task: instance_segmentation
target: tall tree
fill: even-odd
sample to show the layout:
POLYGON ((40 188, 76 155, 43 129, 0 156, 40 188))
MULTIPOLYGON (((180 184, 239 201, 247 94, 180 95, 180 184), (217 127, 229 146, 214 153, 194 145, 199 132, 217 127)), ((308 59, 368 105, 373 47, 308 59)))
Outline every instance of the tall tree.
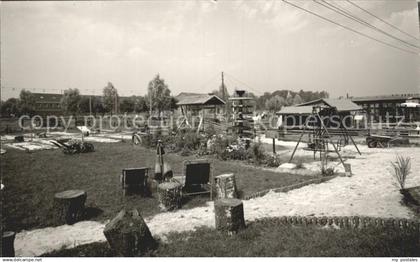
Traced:
POLYGON ((134 101, 134 110, 136 113, 145 112, 149 109, 148 106, 147 102, 145 98, 146 97, 140 96, 135 96, 134 101))
POLYGON ((294 98, 293 96, 293 100, 292 104, 295 105, 303 103, 303 101, 299 94, 295 94, 294 98))
POLYGON ((286 103, 284 98, 281 96, 277 95, 267 100, 265 104, 266 109, 272 112, 276 112, 280 110, 285 104, 286 103))
POLYGON ((106 112, 102 99, 97 97, 93 97, 92 100, 92 105, 94 112, 95 116, 98 112, 98 114, 104 115, 106 112))
POLYGON ((104 107, 106 112, 114 113, 114 114, 118 113, 118 102, 119 98, 117 89, 114 86, 111 82, 108 82, 107 86, 103 88, 103 101, 104 107))
POLYGON ((94 113, 94 110, 92 100, 94 98, 87 96, 82 96, 79 104, 79 108, 81 113, 94 113))
POLYGON ((162 77, 161 79, 159 74, 157 74, 153 80, 149 82, 148 89, 148 99, 151 100, 152 108, 150 109, 155 110, 158 112, 159 116, 162 111, 171 109, 171 92, 164 80, 162 77))
POLYGON ((126 113, 132 113, 134 111, 135 107, 135 96, 131 96, 133 97, 130 97, 122 99, 120 106, 120 108, 121 112, 126 113))
POLYGON ((171 96, 170 101, 170 105, 169 107, 171 111, 175 110, 178 106, 177 105, 178 101, 175 97, 171 96))
POLYGON ((31 92, 24 89, 20 92, 20 97, 19 110, 21 114, 29 115, 33 115, 35 113, 35 109, 36 99, 34 95, 31 92))
POLYGON ((82 98, 78 89, 74 88, 75 89, 70 88, 70 89, 65 90, 60 102, 62 110, 67 114, 77 116, 78 113, 80 113, 80 106, 81 98, 82 98))
POLYGON ((15 98, 11 98, 1 103, 1 115, 4 116, 10 117, 11 116, 15 116, 19 114, 19 99, 15 98))

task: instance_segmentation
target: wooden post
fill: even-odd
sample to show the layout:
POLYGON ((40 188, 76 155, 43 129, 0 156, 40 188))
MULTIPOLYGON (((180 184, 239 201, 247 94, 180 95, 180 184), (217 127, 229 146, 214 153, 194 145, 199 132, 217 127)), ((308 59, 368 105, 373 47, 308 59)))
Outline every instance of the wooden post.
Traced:
POLYGON ((223 174, 215 177, 216 197, 216 198, 220 199, 225 198, 236 198, 237 196, 237 192, 235 176, 232 172, 228 174, 223 174))
POLYGON ((275 140, 277 139, 273 138, 272 141, 273 139, 273 152, 274 156, 276 153, 276 149, 275 140))
POLYGON ((149 229, 142 217, 136 209, 134 209, 129 211, 123 210, 119 212, 117 216, 110 221, 105 227, 103 232, 112 250, 119 256, 138 256, 143 254, 148 250, 156 247, 156 242, 153 238, 149 229))
POLYGON ((2 233, 2 243, 1 256, 4 257, 14 257, 15 255, 14 242, 16 233, 15 232, 7 231, 2 233))
POLYGON ((349 177, 353 176, 352 175, 351 166, 352 165, 348 163, 344 163, 345 175, 349 177))
POLYGON ((159 184, 157 189, 160 206, 160 208, 164 211, 169 211, 180 208, 181 206, 182 194, 181 196, 182 190, 182 185, 176 182, 164 182, 160 184, 159 184))
POLYGON ((215 217, 215 221, 216 229, 220 231, 228 232, 230 234, 235 233, 241 229, 245 228, 244 212, 243 208, 243 204, 241 200, 237 199, 219 199, 214 202, 215 217))
POLYGON ((54 199, 55 218, 58 224, 73 224, 78 221, 82 219, 84 214, 84 206, 87 196, 86 192, 81 190, 69 190, 55 194, 54 199))

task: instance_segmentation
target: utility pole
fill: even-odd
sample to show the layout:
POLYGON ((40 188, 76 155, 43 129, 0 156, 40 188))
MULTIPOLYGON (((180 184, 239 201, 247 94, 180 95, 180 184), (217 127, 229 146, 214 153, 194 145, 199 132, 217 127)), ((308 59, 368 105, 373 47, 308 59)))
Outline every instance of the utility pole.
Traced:
POLYGON ((222 99, 224 100, 225 104, 225 114, 228 114, 228 104, 227 97, 225 93, 224 75, 224 74, 223 70, 221 73, 222 87, 221 85, 222 91, 222 99))
POLYGON ((224 73, 222 70, 221 74, 222 84, 222 97, 225 101, 225 95, 224 80, 224 73))
POLYGON ((89 111, 91 116, 92 114, 92 103, 91 98, 93 97, 89 96, 89 111))
POLYGON ((152 95, 153 87, 151 86, 149 90, 149 117, 153 116, 152 115, 152 95))
POLYGON ((113 110, 115 110, 115 114, 118 114, 118 98, 117 93, 115 90, 114 97, 114 105, 115 109, 113 110))

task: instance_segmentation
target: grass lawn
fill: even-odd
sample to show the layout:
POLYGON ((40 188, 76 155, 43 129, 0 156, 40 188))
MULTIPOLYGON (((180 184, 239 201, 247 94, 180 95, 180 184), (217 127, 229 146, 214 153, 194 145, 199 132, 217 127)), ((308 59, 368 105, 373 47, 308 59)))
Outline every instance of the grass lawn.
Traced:
MULTIPOLYGON (((96 152, 76 155, 65 155, 59 150, 50 150, 28 153, 18 150, 8 149, 6 154, 1 155, 1 177, 6 189, 2 191, 2 221, 7 230, 12 230, 18 232, 23 229, 39 228, 53 225, 52 208, 54 193, 70 189, 81 189, 86 191, 88 196, 86 204, 88 220, 103 220, 110 219, 125 206, 137 208, 143 216, 149 216, 159 212, 157 199, 155 195, 145 198, 138 196, 131 196, 123 197, 119 178, 122 168, 139 167, 154 167, 156 155, 155 150, 149 150, 139 146, 133 146, 129 143, 94 143, 96 152)), ((220 161, 214 159, 214 175, 232 172, 236 175, 238 189, 243 196, 266 189, 279 187, 297 183, 314 178, 294 175, 276 173, 255 168, 236 161, 220 161)), ((182 173, 182 161, 188 158, 173 154, 166 154, 166 158, 176 173, 182 173)), ((192 198, 184 204, 182 208, 190 208, 202 204, 208 200, 208 196, 192 198)))
MULTIPOLYGON (((248 224, 246 229, 235 235, 229 236, 208 228, 201 228, 194 232, 176 233, 170 234, 166 243, 161 243, 156 250, 151 252, 148 256, 185 256, 189 257, 202 256, 216 256, 220 257, 231 256, 285 256, 289 257, 300 256, 345 256, 358 257, 367 256, 416 257, 420 256, 420 249, 418 249, 420 242, 418 233, 404 233, 392 230, 374 228, 362 230, 346 229, 326 229, 315 226, 299 226, 283 225, 277 218, 261 220, 248 224)), ((66 250, 58 250, 45 256, 69 257, 74 256, 114 256, 113 252, 109 249, 108 244, 104 242, 85 245, 66 250)))

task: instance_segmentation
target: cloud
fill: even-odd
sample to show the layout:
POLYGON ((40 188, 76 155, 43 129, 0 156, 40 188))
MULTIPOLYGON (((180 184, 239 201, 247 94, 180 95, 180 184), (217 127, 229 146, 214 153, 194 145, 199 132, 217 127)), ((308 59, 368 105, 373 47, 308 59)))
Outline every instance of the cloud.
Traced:
POLYGON ((418 9, 416 6, 414 9, 397 12, 393 12, 391 15, 389 22, 402 30, 415 36, 418 36, 419 32, 418 27, 418 9))
MULTIPOLYGON (((263 24, 270 25, 275 28, 278 32, 283 34, 292 33, 298 31, 302 29, 308 25, 308 17, 303 14, 302 11, 290 6, 280 1, 267 0, 269 1, 235 1, 233 6, 235 10, 239 12, 248 19, 263 23, 263 24)), ((307 1, 300 6, 306 6, 308 5, 307 1)))

